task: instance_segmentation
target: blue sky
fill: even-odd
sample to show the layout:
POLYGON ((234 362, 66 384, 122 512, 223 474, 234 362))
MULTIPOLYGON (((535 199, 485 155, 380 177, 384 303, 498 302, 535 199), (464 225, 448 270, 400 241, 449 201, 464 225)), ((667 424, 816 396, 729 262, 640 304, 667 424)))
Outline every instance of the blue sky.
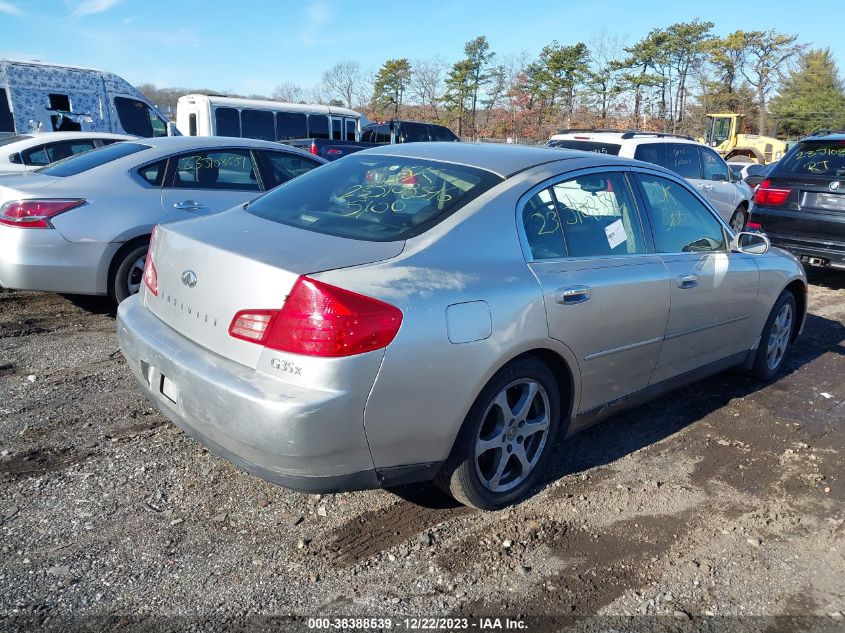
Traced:
POLYGON ((736 29, 755 30, 774 29, 799 35, 801 42, 831 48, 841 69, 845 58, 840 18, 833 18, 835 2, 826 5, 829 20, 815 11, 800 11, 795 1, 717 0, 695 3, 648 0, 518 0, 428 0, 421 2, 375 0, 356 2, 330 0, 213 2, 194 0, 167 2, 129 0, 0 0, 0 56, 96 67, 117 73, 134 84, 149 82, 162 86, 179 86, 266 94, 285 80, 311 87, 334 62, 349 59, 359 61, 364 69, 375 69, 388 57, 459 59, 465 41, 484 33, 498 54, 536 53, 554 38, 562 43, 587 42, 603 30, 633 43, 653 28, 698 18, 714 21, 716 33, 725 34, 736 29))

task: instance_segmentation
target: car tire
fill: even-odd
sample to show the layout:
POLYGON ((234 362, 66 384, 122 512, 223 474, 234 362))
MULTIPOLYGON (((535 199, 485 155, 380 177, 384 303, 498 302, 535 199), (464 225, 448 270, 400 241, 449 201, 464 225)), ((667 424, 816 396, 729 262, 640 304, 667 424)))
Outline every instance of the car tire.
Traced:
POLYGON ((778 298, 763 328, 760 340, 752 369, 752 374, 761 380, 770 381, 781 371, 789 351, 797 317, 795 297, 791 291, 785 290, 778 298))
POLYGON ((735 210, 733 215, 731 216, 729 225, 736 235, 744 229, 748 220, 748 212, 742 205, 735 210))
POLYGON ((149 244, 149 240, 142 240, 130 244, 121 249, 114 258, 111 268, 109 279, 108 294, 114 303, 118 304, 133 294, 137 293, 143 280, 143 268, 149 244))
POLYGON ((555 377, 546 365, 531 356, 512 361, 494 375, 476 399, 461 428, 451 454, 435 480, 438 486, 463 504, 484 510, 495 510, 514 503, 524 497, 540 475, 557 438, 560 419, 560 395, 555 377))

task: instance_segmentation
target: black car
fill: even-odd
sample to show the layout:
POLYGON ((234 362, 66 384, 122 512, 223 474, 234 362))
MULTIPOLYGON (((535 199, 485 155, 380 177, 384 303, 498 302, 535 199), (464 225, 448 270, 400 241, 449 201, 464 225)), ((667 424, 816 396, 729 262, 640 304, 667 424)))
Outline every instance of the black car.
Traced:
POLYGON ((755 203, 748 227, 764 231, 775 245, 791 251, 804 263, 816 266, 829 266, 845 270, 845 131, 821 131, 803 139, 783 157, 755 192, 755 203))

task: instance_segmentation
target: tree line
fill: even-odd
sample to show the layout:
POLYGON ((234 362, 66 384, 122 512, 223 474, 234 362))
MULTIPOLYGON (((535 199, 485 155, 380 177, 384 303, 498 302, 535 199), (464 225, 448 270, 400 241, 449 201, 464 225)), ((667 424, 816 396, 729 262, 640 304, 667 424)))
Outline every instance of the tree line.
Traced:
MULTIPOLYGON (((447 125, 463 138, 490 138, 543 139, 562 128, 589 127, 639 129, 697 135, 702 133, 707 112, 737 112, 745 115, 746 132, 783 136, 800 135, 820 127, 845 128, 845 91, 834 59, 828 49, 811 49, 795 35, 769 31, 735 31, 723 37, 713 33, 713 22, 694 20, 651 30, 645 37, 631 44, 604 31, 590 41, 570 43, 550 42, 534 57, 526 52, 498 55, 483 34, 465 43, 462 58, 450 63, 439 57, 419 60, 389 58, 377 69, 367 71, 355 60, 340 61, 324 72, 313 87, 288 82, 280 83, 270 97, 276 100, 333 104, 360 110, 373 119, 402 118, 433 121, 447 125)), ((189 91, 140 86, 157 105, 175 104, 175 98, 189 91)))

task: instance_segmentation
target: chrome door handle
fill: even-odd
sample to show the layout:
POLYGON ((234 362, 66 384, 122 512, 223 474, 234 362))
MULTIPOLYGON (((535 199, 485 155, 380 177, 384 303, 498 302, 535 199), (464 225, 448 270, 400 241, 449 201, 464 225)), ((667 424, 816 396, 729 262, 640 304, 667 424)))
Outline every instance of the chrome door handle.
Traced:
POLYGON ((193 210, 204 209, 205 205, 197 201, 191 200, 186 200, 181 202, 177 202, 173 204, 173 208, 180 210, 193 210))
POLYGON ((679 288, 683 289, 687 289, 692 288, 698 285, 698 281, 699 277, 695 274, 680 275, 677 280, 679 288))
POLYGON ((566 305, 583 303, 590 299, 591 295, 591 288, 588 286, 574 286, 558 289, 555 294, 555 299, 557 303, 566 305))

